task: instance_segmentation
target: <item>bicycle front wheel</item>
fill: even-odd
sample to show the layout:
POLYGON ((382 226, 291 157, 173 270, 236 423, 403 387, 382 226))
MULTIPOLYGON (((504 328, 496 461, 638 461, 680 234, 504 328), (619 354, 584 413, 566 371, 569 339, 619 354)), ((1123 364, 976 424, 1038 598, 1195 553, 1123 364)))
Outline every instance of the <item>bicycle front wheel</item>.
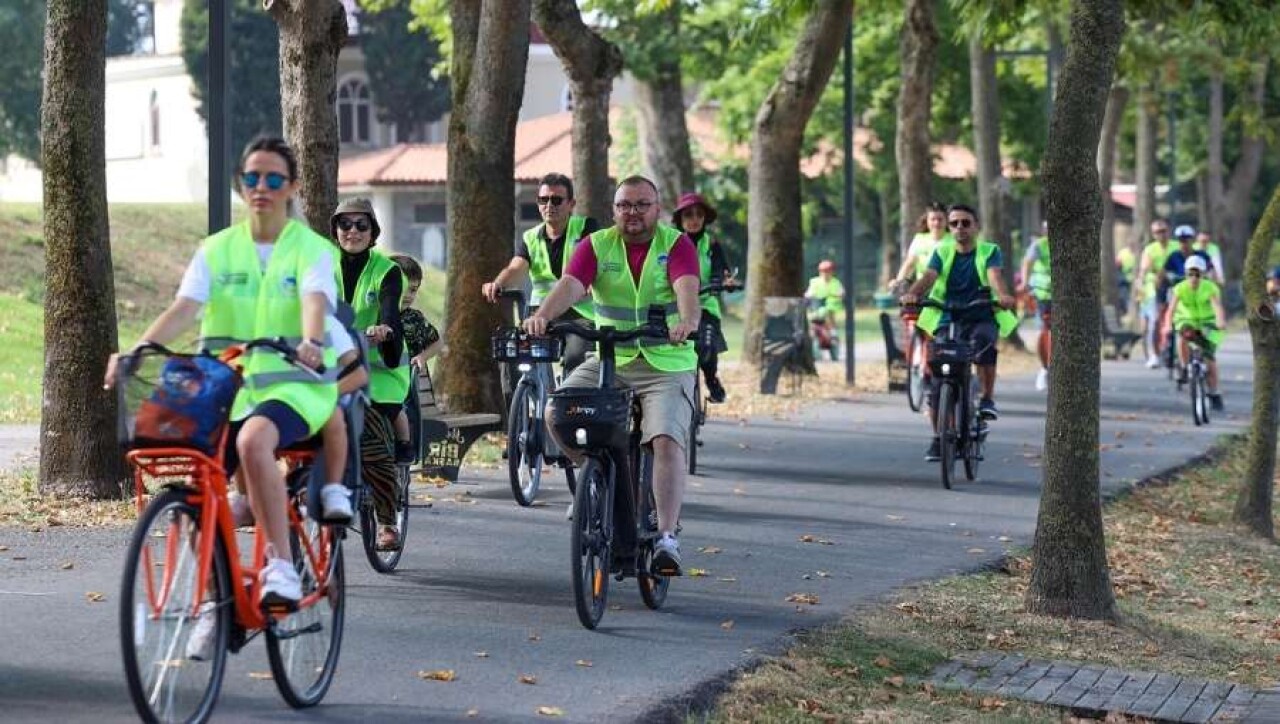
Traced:
POLYGON ((1190 396, 1192 405, 1193 419, 1196 426, 1201 426, 1208 423, 1208 415, 1207 396, 1203 374, 1200 368, 1193 365, 1190 376, 1190 396))
POLYGON ((573 527, 571 533, 571 554, 573 586, 577 615, 583 626, 594 630, 603 616, 607 600, 609 570, 611 562, 611 546, 608 537, 608 516, 612 515, 608 501, 609 497, 607 472, 599 460, 589 459, 579 471, 574 503, 573 527))
POLYGON ((938 413, 939 447, 941 462, 941 474, 942 484, 945 489, 951 489, 955 473, 954 468, 958 441, 956 408, 959 402, 955 399, 956 389, 953 384, 945 383, 940 387, 938 413))
POLYGON ((525 507, 530 506, 535 500, 540 484, 544 459, 543 447, 541 443, 540 426, 542 422, 537 415, 537 402, 530 387, 523 385, 518 387, 512 398, 508 416, 507 453, 510 483, 513 495, 518 504, 525 507))
POLYGON ((906 390, 910 409, 914 412, 919 412, 922 408, 925 391, 925 346, 923 334, 917 330, 914 330, 909 344, 907 355, 908 378, 906 390))
POLYGON ((642 600, 647 607, 654 610, 661 608, 667 596, 671 578, 667 576, 653 575, 652 568, 654 554, 653 543, 658 533, 656 506, 652 485, 653 463, 652 453, 642 449, 639 460, 639 479, 644 498, 640 511, 641 518, 640 525, 644 534, 637 574, 637 580, 642 600))
POLYGON ((297 611, 270 623, 266 631, 267 652, 274 680, 281 697, 293 708, 311 707, 323 699, 334 678, 342 640, 345 608, 345 583, 340 528, 319 524, 304 512, 300 512, 301 520, 291 525, 290 544, 293 562, 302 582, 302 598, 297 611))
POLYGON ((199 571, 200 509, 190 502, 190 491, 170 489, 153 500, 137 523, 125 563, 119 609, 123 664, 132 701, 140 717, 146 722, 205 722, 213 711, 225 671, 234 603, 226 553, 216 531, 207 532, 215 537, 208 580, 201 585, 199 571))

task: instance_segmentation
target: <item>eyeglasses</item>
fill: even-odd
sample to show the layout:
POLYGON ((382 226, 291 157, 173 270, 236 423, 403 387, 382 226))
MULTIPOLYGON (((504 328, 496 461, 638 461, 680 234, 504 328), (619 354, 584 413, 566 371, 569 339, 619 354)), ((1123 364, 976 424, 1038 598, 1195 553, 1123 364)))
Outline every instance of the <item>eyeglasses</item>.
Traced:
POLYGON ((649 209, 656 205, 654 202, 646 201, 634 202, 636 203, 626 202, 615 202, 614 207, 617 212, 623 214, 634 212, 642 214, 646 213, 649 209))
POLYGON ((1191 270, 1186 272, 1186 277, 1197 277, 1197 278, 1201 276, 1201 272, 1195 270, 1191 270))
POLYGON ((265 178, 267 190, 275 191, 279 191, 289 179, 285 175, 275 172, 269 172, 264 175, 256 171, 251 171, 242 174, 241 179, 242 186, 247 189, 254 189, 258 188, 260 182, 265 178))
POLYGON ((948 225, 952 228, 969 228, 973 225, 973 221, 969 219, 953 219, 948 221, 948 225))
POLYGON ((360 232, 365 232, 369 231, 371 227, 368 221, 362 218, 354 220, 344 217, 340 217, 337 222, 337 227, 342 231, 349 231, 354 229, 360 232))
POLYGON ((565 197, 557 195, 553 195, 551 196, 538 196, 537 201, 538 205, 543 206, 559 207, 566 201, 565 197))

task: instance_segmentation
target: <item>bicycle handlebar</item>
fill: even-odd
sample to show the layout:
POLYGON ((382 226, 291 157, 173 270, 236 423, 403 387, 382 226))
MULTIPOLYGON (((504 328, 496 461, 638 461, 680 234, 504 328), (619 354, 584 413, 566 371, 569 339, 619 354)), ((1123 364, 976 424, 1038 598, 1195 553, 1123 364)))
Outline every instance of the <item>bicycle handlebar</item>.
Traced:
POLYGON ((620 331, 613 327, 608 326, 591 329, 580 326, 572 322, 559 321, 549 324, 546 332, 550 335, 563 336, 568 333, 588 341, 600 342, 624 343, 642 338, 665 339, 670 335, 666 326, 649 323, 631 330, 620 331))
POLYGON ((974 300, 966 304, 951 304, 943 302, 938 302, 931 299, 924 298, 919 300, 913 304, 902 304, 903 307, 935 308, 947 312, 958 312, 976 309, 991 308, 998 306, 994 300, 988 299, 980 299, 974 300))
MULTIPOLYGON (((276 353, 289 364, 301 370, 315 375, 318 380, 326 371, 326 366, 322 363, 313 368, 306 365, 299 360, 295 349, 289 345, 284 337, 274 337, 272 338, 258 338, 234 347, 239 347, 245 352, 257 349, 266 349, 276 353)), ((164 345, 155 342, 147 341, 136 346, 127 353, 120 355, 121 369, 119 374, 127 376, 135 369, 138 361, 145 353, 150 352, 166 355, 179 354, 164 345)))

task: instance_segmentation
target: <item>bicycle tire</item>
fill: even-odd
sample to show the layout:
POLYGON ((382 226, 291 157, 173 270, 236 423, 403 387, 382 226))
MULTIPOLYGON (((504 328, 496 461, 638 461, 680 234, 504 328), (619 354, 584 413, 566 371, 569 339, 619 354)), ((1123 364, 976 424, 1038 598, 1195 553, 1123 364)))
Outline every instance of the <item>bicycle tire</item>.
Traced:
POLYGON ((380 527, 371 490, 366 489, 363 502, 360 509, 361 540, 368 562, 375 571, 386 575, 395 571, 402 557, 406 541, 410 506, 410 471, 408 465, 397 465, 397 504, 395 525, 399 535, 399 545, 395 549, 383 550, 378 548, 378 534, 380 527))
POLYGON ((950 383, 943 383, 939 392, 939 401, 938 412, 942 417, 939 421, 939 448, 941 467, 941 479, 943 487, 948 490, 952 488, 957 440, 955 436, 955 410, 956 402, 952 399, 955 395, 955 386, 950 383))
POLYGON ((611 561, 611 546, 605 534, 606 524, 605 515, 612 515, 612 510, 606 509, 609 485, 605 470, 599 460, 589 459, 581 470, 575 495, 571 536, 571 569, 576 612, 581 623, 585 628, 595 630, 606 609, 611 561))
POLYGON ((514 499, 521 507, 528 507, 534 502, 539 488, 544 460, 539 427, 540 420, 536 420, 536 407, 530 404, 530 387, 521 384, 512 396, 508 414, 507 453, 509 480, 514 499))
POLYGON ((914 330, 908 345, 907 361, 908 378, 906 388, 906 392, 910 409, 914 412, 918 412, 922 409, 925 392, 924 377, 924 341, 923 334, 918 330, 914 330))
POLYGON ((980 467, 984 452, 985 440, 985 433, 980 432, 980 428, 975 426, 979 423, 975 420, 969 424, 976 427, 969 431, 964 453, 964 466, 965 476, 968 481, 974 481, 978 478, 980 467))
POLYGON ((211 717, 224 678, 234 604, 226 549, 216 530, 207 594, 214 623, 211 657, 208 661, 189 658, 186 646, 199 618, 191 615, 196 605, 194 594, 198 575, 199 508, 190 502, 191 491, 171 489, 160 494, 147 506, 134 529, 123 572, 119 614, 123 662, 131 700, 141 719, 147 722, 205 722, 211 717), (152 606, 151 595, 167 592, 174 594, 154 619, 145 612, 152 606), (195 684, 190 696, 175 696, 177 686, 186 680, 195 684), (156 522, 166 526, 168 530, 152 530, 156 522), (154 643, 147 643, 151 633, 158 634, 154 643), (176 628, 169 629, 169 621, 176 620, 176 628), (144 662, 141 655, 151 659, 144 662))
POLYGON ((1207 399, 1202 369, 1197 365, 1193 364, 1191 373, 1189 377, 1189 386, 1193 417, 1193 421, 1196 426, 1201 426, 1208 423, 1207 399))
MULTIPOLYGON (((652 574, 653 548, 651 537, 642 547, 637 566, 637 581, 642 600, 650 610, 659 610, 665 602, 671 580, 670 576, 660 576, 652 574)), ((645 498, 640 509, 640 524, 645 533, 652 536, 657 534, 656 503, 652 486, 653 454, 643 449, 640 454, 640 462, 639 475, 645 498)))
POLYGON ((295 612, 271 622, 266 629, 266 645, 272 675, 280 695, 292 708, 304 708, 320 703, 333 681, 341 648, 345 614, 345 580, 340 529, 334 526, 321 525, 303 512, 299 512, 300 520, 290 528, 290 547, 294 565, 302 580, 303 601, 295 612), (306 598, 316 594, 322 587, 327 591, 308 604, 306 598), (305 533, 308 544, 304 547, 300 529, 305 533))

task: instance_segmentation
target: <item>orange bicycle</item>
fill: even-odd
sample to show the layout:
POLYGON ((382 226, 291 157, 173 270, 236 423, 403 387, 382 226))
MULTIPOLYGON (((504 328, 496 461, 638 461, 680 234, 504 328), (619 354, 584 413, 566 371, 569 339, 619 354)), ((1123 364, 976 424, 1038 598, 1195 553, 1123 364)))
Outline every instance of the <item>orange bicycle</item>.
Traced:
POLYGON ((260 610, 258 575, 265 561, 266 537, 256 528, 250 558, 242 560, 227 494, 228 479, 222 456, 228 433, 227 419, 241 376, 230 364, 243 350, 258 348, 275 352, 301 370, 292 350, 282 339, 255 340, 216 357, 206 354, 176 354, 157 344, 147 344, 121 358, 117 382, 121 414, 120 432, 134 476, 139 517, 125 562, 119 610, 123 660, 131 698, 142 720, 150 722, 203 722, 209 718, 217 700, 229 652, 237 652, 258 634, 264 632, 271 669, 279 693, 295 709, 319 703, 332 683, 340 649, 344 618, 343 527, 322 525, 308 513, 320 509, 309 500, 308 483, 316 451, 286 449, 277 453, 288 469, 291 556, 302 581, 303 596, 295 611, 260 610))

